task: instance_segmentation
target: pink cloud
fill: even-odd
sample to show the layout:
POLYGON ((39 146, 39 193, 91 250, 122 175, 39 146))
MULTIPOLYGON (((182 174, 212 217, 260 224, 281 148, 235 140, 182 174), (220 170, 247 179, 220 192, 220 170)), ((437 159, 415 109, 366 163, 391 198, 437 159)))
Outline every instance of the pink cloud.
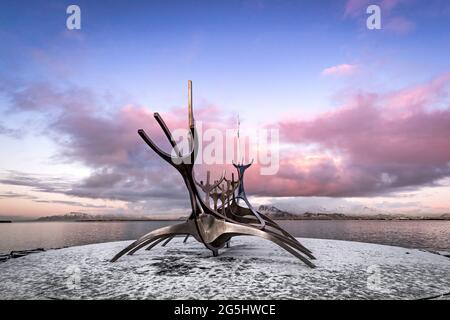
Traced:
POLYGON ((380 5, 381 5, 382 8, 386 10, 391 10, 395 8, 397 6, 403 2, 406 2, 406 0, 382 0, 380 5))
POLYGON ((322 75, 327 76, 333 75, 340 76, 348 76, 354 74, 359 69, 358 65, 352 64, 341 64, 339 65, 338 65, 326 68, 322 71, 322 75))
POLYGON ((349 16, 353 17, 361 15, 364 15, 367 7, 371 4, 371 0, 348 0, 345 5, 344 14, 345 16, 349 16))
POLYGON ((376 194, 431 184, 437 180, 450 175, 450 107, 443 108, 432 108, 435 104, 443 101, 449 85, 450 77, 448 74, 419 86, 385 94, 359 94, 354 96, 346 106, 336 111, 323 114, 310 121, 285 121, 279 123, 282 139, 298 147, 290 150, 289 157, 281 156, 280 173, 263 184, 255 182, 253 186, 259 194, 276 194, 281 196, 321 195, 332 196, 354 196, 376 194), (302 151, 305 145, 314 145, 316 156, 313 161, 304 161, 312 155, 302 151))
POLYGON ((397 7, 401 4, 408 2, 405 0, 381 0, 377 1, 369 0, 347 0, 344 10, 344 15, 354 17, 361 16, 365 16, 366 12, 366 8, 370 5, 374 4, 375 5, 379 5, 382 10, 382 14, 389 14, 397 7))
MULTIPOLYGON (((385 93, 359 93, 350 95, 345 105, 334 111, 321 114, 310 120, 296 120, 292 114, 290 120, 274 121, 271 126, 279 127, 283 146, 280 156, 280 170, 274 176, 260 176, 260 164, 255 163, 247 172, 246 185, 250 194, 265 196, 365 196, 384 194, 405 189, 431 185, 441 178, 450 176, 450 107, 448 97, 450 74, 446 74, 423 84, 385 93)), ((10 99, 17 111, 41 112, 46 109, 57 116, 48 127, 48 133, 61 147, 59 156, 62 161, 83 163, 94 171, 87 179, 65 187, 59 191, 40 182, 14 179, 8 182, 75 196, 133 201, 148 199, 177 198, 182 205, 186 195, 179 175, 153 153, 140 139, 136 133, 137 129, 144 128, 158 144, 169 150, 168 145, 149 108, 140 106, 125 106, 106 114, 90 90, 73 88, 60 90, 42 85, 21 86, 20 92, 11 93, 10 99)), ((234 127, 234 120, 213 106, 196 108, 196 119, 220 130, 234 127)), ((186 110, 184 106, 161 114, 171 129, 186 127, 186 110)), ((197 171, 199 180, 203 178, 205 169, 202 165, 197 171)), ((216 177, 223 167, 211 166, 216 177)), ((233 170, 232 166, 227 166, 229 175, 233 170)))
MULTIPOLYGON (((137 133, 137 129, 145 129, 151 138, 167 152, 171 151, 170 145, 156 121, 150 108, 142 106, 128 105, 116 109, 104 108, 99 95, 86 88, 69 87, 63 88, 46 83, 23 83, 12 88, 7 80, 0 83, 0 94, 4 94, 10 103, 10 112, 26 112, 33 115, 37 113, 49 115, 45 133, 59 145, 58 153, 53 160, 69 163, 81 163, 92 170, 92 174, 84 180, 76 182, 69 182, 62 188, 55 188, 53 182, 29 180, 24 172, 24 178, 11 177, 3 180, 3 183, 27 186, 40 192, 59 193, 80 197, 124 200, 131 201, 160 198, 168 198, 186 200, 182 180, 178 173, 161 160, 142 140, 137 133)), ((215 106, 207 105, 196 109, 196 120, 205 122, 205 128, 214 127, 222 130, 231 126, 230 119, 221 114, 215 106)), ((170 129, 187 128, 186 107, 181 107, 161 113, 170 129)))
POLYGON ((387 21, 385 22, 383 27, 387 30, 391 31, 398 34, 406 34, 414 30, 415 28, 415 23, 408 19, 404 17, 395 17, 387 19, 387 21))

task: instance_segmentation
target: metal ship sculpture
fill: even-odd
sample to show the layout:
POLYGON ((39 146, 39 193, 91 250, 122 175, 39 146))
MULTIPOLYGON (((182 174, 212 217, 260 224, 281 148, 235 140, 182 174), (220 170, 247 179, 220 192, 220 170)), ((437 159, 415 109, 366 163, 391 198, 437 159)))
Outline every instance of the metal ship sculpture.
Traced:
POLYGON ((267 216, 255 210, 247 198, 244 186, 244 173, 253 163, 232 163, 237 171, 237 179, 233 173, 230 181, 223 176, 211 184, 210 172, 208 172, 206 181, 197 182, 194 175, 194 165, 199 145, 193 113, 192 100, 192 82, 188 81, 188 102, 189 136, 190 151, 186 154, 182 154, 169 129, 160 115, 155 112, 154 117, 160 126, 173 149, 175 156, 170 155, 157 146, 146 133, 143 129, 137 130, 140 136, 151 149, 180 173, 188 190, 192 212, 185 222, 165 227, 152 231, 136 240, 113 257, 111 261, 115 261, 126 254, 131 255, 140 249, 145 248, 149 250, 161 242, 165 245, 176 236, 185 236, 184 243, 190 235, 196 240, 200 242, 216 256, 219 254, 219 250, 230 244, 230 238, 238 236, 256 236, 271 241, 296 257, 310 267, 315 267, 311 260, 315 259, 311 251, 306 248, 295 238, 267 216))

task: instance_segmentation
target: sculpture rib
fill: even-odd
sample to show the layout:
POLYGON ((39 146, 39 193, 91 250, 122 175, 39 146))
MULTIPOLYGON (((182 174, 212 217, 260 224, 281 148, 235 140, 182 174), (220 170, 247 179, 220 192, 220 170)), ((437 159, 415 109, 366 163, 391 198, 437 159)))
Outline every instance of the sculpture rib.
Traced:
MULTIPOLYGON (((295 244, 290 241, 283 240, 276 236, 265 231, 250 227, 232 224, 221 220, 214 219, 213 223, 222 227, 222 233, 216 237, 209 239, 209 244, 210 244, 220 237, 226 237, 230 238, 238 235, 245 236, 257 236, 273 242, 301 260, 309 266, 311 267, 315 267, 315 265, 295 250, 296 248, 295 244)), ((131 255, 140 249, 150 244, 148 250, 168 238, 181 234, 188 234, 196 237, 195 232, 191 234, 192 230, 187 223, 184 223, 173 226, 161 228, 151 232, 137 240, 116 255, 111 261, 113 262, 118 260, 122 256, 126 254, 131 255)), ((227 241, 223 241, 223 245, 225 245, 227 241)))
MULTIPOLYGON (((266 225, 267 227, 271 227, 282 233, 283 235, 299 245, 300 246, 306 251, 311 254, 312 252, 298 242, 298 240, 289 233, 283 229, 276 223, 272 220, 264 215, 260 213, 261 217, 266 220, 266 225)), ((232 206, 230 206, 230 213, 234 215, 234 216, 237 222, 252 224, 258 221, 255 220, 250 218, 245 218, 245 216, 239 216, 233 213, 232 210, 232 206)), ((247 208, 239 207, 240 210, 248 210, 247 208)), ((266 228, 265 229, 267 231, 271 231, 266 228)))

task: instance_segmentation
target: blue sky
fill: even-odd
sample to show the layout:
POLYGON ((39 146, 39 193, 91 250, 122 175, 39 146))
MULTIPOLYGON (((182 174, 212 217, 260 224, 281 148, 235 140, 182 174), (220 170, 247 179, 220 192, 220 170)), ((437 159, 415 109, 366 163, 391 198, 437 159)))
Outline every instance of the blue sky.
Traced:
POLYGON ((449 51, 448 14, 423 13, 442 6, 439 1, 429 2, 412 1, 399 4, 394 11, 413 20, 415 31, 401 35, 389 31, 369 32, 365 27, 365 11, 355 17, 346 17, 344 13, 345 1, 105 1, 101 5, 90 1, 78 1, 82 11, 82 31, 65 31, 66 8, 71 2, 62 1, 4 2, 1 18, 5 41, 11 45, 2 50, 4 72, 13 71, 28 79, 55 81, 92 87, 101 92, 113 91, 139 102, 157 104, 160 109, 184 102, 183 87, 187 78, 195 79, 199 97, 224 104, 227 108, 238 109, 269 108, 281 103, 285 108, 314 107, 320 110, 330 108, 330 97, 340 84, 321 77, 320 71, 327 67, 347 63, 361 63, 373 74, 364 86, 383 87, 399 86, 426 80, 440 73, 449 63, 446 57, 449 51), (29 57, 32 49, 43 55, 44 63, 37 63, 29 57))
MULTIPOLYGON (((64 205, 62 201, 93 205, 90 209, 123 212, 133 211, 136 204, 132 200, 72 195, 68 190, 101 170, 119 170, 109 163, 92 165, 83 159, 63 157, 60 138, 77 139, 74 132, 53 132, 52 128, 63 123, 64 108, 49 107, 60 102, 54 95, 43 97, 45 91, 72 92, 76 89, 89 92, 79 105, 93 103, 89 112, 100 117, 114 117, 127 105, 140 106, 152 111, 169 112, 186 104, 186 79, 194 80, 196 107, 216 106, 226 117, 233 117, 239 113, 245 126, 252 128, 288 119, 311 120, 348 106, 349 99, 362 92, 389 96, 397 92, 424 86, 450 71, 450 5, 448 1, 386 0, 369 2, 381 5, 382 12, 382 30, 366 29, 366 1, 296 1, 292 0, 196 1, 3 1, 0 13, 0 38, 3 44, 0 49, 0 113, 0 142, 3 151, 8 150, 0 162, 4 208, 0 214, 33 214, 32 204, 38 206, 36 199, 59 201, 39 208, 38 213, 58 213, 79 209, 77 205, 64 205), (5 183, 12 170, 25 174, 42 174, 53 177, 71 176, 64 191, 37 191, 36 186, 5 183), (21 105, 10 96, 38 83, 46 89, 38 90, 40 97, 33 108, 21 105), (82 30, 67 30, 65 26, 67 15, 65 11, 69 4, 78 4, 81 9, 82 30), (349 73, 343 72, 342 66, 348 66, 349 73), (33 195, 27 200, 23 194, 33 195)), ((445 174, 422 184, 402 185, 398 192, 417 192, 447 178, 445 174)), ((373 205, 393 195, 389 193, 352 200, 373 205)), ((426 107, 448 109, 448 100, 443 93, 426 107)), ((151 199, 143 207, 157 207, 151 199)), ((301 204, 301 196, 288 200, 301 204)), ((271 199, 270 194, 262 192, 265 198, 271 199)))

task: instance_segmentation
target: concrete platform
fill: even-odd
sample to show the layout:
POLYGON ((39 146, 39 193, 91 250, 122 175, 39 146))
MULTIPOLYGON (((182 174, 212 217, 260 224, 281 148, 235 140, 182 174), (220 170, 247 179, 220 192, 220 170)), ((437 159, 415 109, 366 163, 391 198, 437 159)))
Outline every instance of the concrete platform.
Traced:
POLYGON ((184 245, 181 238, 174 239, 165 247, 157 246, 150 251, 140 250, 132 256, 125 256, 115 263, 110 263, 109 259, 131 242, 126 241, 80 246, 48 251, 6 261, 0 264, 0 299, 417 299, 440 295, 450 292, 450 258, 419 250, 372 244, 344 241, 313 239, 298 239, 314 252, 317 269, 311 269, 278 247, 267 241, 251 237, 233 238, 230 249, 223 249, 218 257, 213 257, 208 250, 191 238, 184 245))

